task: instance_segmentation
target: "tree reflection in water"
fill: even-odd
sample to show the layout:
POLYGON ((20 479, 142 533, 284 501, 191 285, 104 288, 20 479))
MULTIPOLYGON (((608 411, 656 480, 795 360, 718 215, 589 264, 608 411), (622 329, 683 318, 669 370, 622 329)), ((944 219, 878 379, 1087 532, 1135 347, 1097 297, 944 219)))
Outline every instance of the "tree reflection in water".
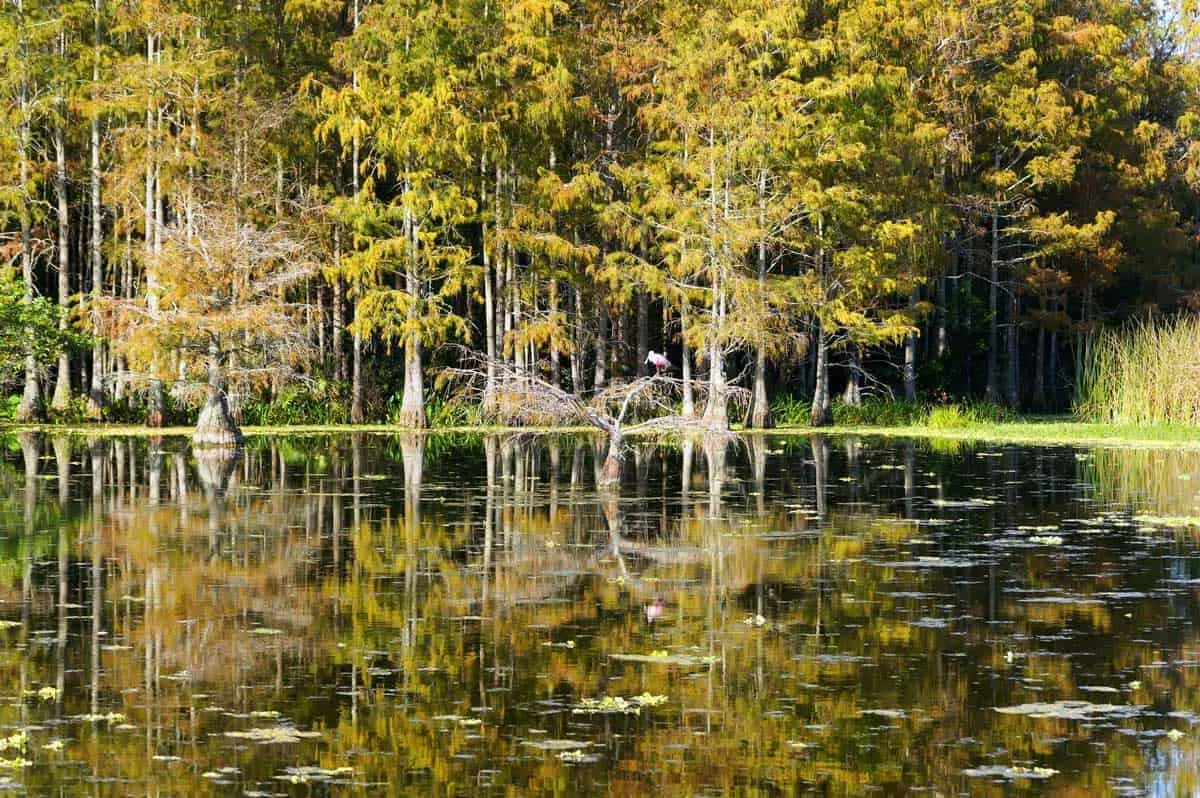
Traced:
POLYGON ((1045 782, 1058 789, 1196 791, 1194 720, 1200 718, 1200 643, 1193 631, 1200 566, 1193 519, 1200 466, 1173 452, 1047 449, 768 436, 639 443, 621 484, 595 488, 604 442, 566 437, 326 436, 252 439, 241 457, 197 457, 182 438, 63 438, 25 431, 8 439, 0 471, 1 724, 28 729, 22 765, 1 773, 33 793, 196 793, 207 783, 248 792, 280 792, 331 779, 353 793, 453 794, 516 791, 538 794, 857 793, 871 786, 966 792, 1045 782), (1096 723, 1062 718, 1060 701, 1081 701, 1096 723), (611 708, 649 693, 638 714, 611 708), (575 711, 607 696, 609 711, 575 711), (1035 703, 1044 711, 995 711, 1035 703))

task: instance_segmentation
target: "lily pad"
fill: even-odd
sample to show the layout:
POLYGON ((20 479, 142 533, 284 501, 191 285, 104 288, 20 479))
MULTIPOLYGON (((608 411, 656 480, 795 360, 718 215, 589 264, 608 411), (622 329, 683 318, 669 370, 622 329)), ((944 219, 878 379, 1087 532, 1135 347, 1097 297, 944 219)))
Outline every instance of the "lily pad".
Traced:
POLYGON ((963 773, 970 777, 1016 779, 1048 779, 1060 772, 1051 768, 995 765, 988 765, 974 768, 964 769, 963 773))
POLYGON ((268 727, 266 728, 254 728, 249 730, 224 732, 224 736, 232 738, 244 739, 263 744, 299 743, 302 739, 322 737, 319 732, 305 731, 289 727, 268 727))
POLYGON ((1033 718, 1048 718, 1089 721, 1105 718, 1129 718, 1139 716, 1146 707, 1142 705, 1095 704, 1087 701, 1061 700, 1063 701, 1030 703, 1006 707, 996 707, 995 711, 1003 714, 1024 715, 1033 718))

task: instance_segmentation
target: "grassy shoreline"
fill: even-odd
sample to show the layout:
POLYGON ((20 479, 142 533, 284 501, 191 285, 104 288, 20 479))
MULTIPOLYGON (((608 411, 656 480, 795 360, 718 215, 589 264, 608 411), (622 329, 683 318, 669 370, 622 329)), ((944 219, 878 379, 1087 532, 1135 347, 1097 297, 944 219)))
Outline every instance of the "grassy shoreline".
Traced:
MULTIPOLYGON (((1156 447, 1200 448, 1200 426, 1112 424, 1090 422, 1064 417, 1029 418, 989 423, 975 423, 953 428, 938 428, 921 425, 884 426, 847 425, 818 428, 806 426, 786 426, 764 431, 734 429, 737 433, 800 436, 818 434, 943 439, 964 441, 1156 447)), ((416 430, 384 424, 359 425, 310 425, 255 427, 243 427, 245 436, 268 436, 360 433, 375 434, 393 434, 416 432, 431 434, 478 433, 578 434, 598 432, 593 427, 448 427, 429 430, 416 430)), ((99 437, 121 436, 162 437, 190 436, 192 427, 149 428, 138 425, 32 425, 0 424, 0 435, 30 430, 71 435, 99 437)))

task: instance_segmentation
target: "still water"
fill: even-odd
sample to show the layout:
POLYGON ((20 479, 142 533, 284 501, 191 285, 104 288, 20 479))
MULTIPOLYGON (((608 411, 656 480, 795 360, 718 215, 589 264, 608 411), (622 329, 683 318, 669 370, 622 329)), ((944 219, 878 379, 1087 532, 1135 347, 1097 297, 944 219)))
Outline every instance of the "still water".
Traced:
POLYGON ((197 460, 184 439, 56 437, 26 433, 0 439, 0 787, 41 795, 760 795, 896 793, 1194 795, 1200 791, 1200 605, 1200 452, 1053 448, 775 436, 636 447, 619 490, 596 491, 597 449, 592 439, 567 437, 328 436, 252 438, 240 460, 197 460))

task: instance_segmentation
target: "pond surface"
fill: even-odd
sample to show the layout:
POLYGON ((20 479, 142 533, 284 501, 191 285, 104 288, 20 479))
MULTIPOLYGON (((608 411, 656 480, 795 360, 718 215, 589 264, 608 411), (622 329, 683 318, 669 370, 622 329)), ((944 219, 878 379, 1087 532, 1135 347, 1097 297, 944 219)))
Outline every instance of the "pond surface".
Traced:
POLYGON ((60 438, 25 433, 0 440, 0 786, 36 794, 154 795, 740 795, 1057 792, 1061 794, 1194 795, 1200 788, 1200 542, 1200 452, 1051 448, 839 438, 766 437, 639 447, 628 456, 620 490, 596 491, 597 451, 587 438, 343 436, 254 438, 238 461, 196 460, 185 439, 60 438))

